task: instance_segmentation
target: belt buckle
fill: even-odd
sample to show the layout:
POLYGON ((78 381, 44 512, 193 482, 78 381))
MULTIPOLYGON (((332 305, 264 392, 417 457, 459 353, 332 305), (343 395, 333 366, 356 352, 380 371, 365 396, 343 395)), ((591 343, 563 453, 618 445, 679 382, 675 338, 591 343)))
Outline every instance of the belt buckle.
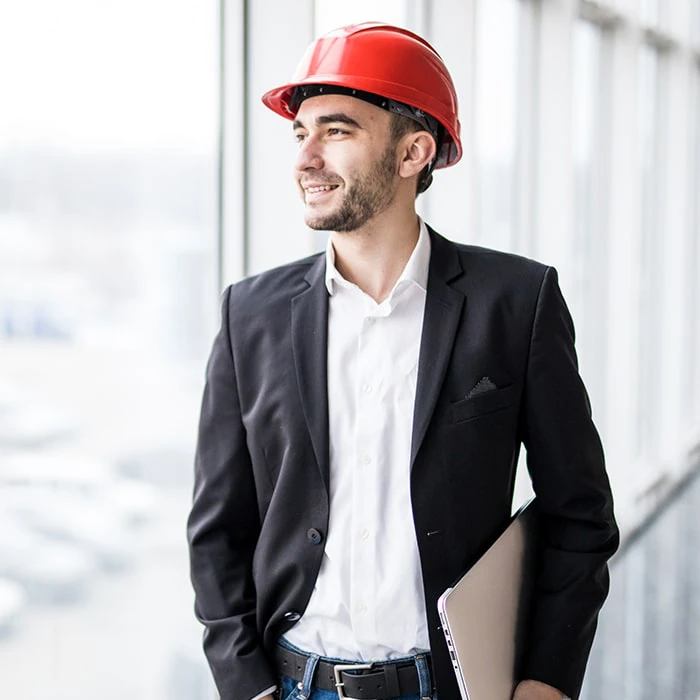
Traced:
POLYGON ((371 663, 367 664, 333 664, 333 671, 335 680, 335 684, 339 700, 348 700, 348 696, 346 696, 343 689, 344 684, 341 680, 341 672, 349 670, 370 670, 374 664, 371 663))

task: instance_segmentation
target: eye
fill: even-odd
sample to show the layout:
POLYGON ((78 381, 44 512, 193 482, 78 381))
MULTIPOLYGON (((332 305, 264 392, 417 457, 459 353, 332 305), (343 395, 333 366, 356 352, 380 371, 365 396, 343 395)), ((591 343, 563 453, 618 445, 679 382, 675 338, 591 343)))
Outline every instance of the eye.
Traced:
POLYGON ((298 143, 302 143, 306 137, 306 134, 304 134, 300 132, 296 132, 295 134, 294 132, 294 140, 298 143))
POLYGON ((332 136, 335 135, 347 135, 349 132, 345 130, 335 127, 330 127, 327 131, 328 134, 332 136))

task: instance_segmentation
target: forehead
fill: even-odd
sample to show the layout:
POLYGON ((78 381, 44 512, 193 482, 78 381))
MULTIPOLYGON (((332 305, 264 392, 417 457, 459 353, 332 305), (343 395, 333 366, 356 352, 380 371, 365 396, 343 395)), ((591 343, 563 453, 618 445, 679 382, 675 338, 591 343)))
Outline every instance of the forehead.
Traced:
POLYGON ((320 95, 306 99, 302 102, 296 116, 296 121, 300 122, 307 128, 313 125, 319 120, 330 115, 343 114, 357 122, 362 128, 369 129, 382 128, 388 126, 391 116, 388 111, 364 101, 347 95, 320 95))

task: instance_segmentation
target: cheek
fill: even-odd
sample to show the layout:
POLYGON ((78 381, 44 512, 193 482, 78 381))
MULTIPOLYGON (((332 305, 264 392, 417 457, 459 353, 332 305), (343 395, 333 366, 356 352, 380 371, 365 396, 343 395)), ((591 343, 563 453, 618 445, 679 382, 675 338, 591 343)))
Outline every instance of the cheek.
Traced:
POLYGON ((349 184, 362 179, 375 167, 377 162, 385 152, 387 147, 385 142, 379 140, 360 144, 356 141, 347 140, 334 143, 327 143, 322 151, 323 167, 325 172, 336 176, 349 184))
POLYGON ((325 170, 334 173, 342 178, 351 177, 355 170, 354 162, 356 157, 352 149, 341 143, 329 145, 324 153, 324 162, 325 170))

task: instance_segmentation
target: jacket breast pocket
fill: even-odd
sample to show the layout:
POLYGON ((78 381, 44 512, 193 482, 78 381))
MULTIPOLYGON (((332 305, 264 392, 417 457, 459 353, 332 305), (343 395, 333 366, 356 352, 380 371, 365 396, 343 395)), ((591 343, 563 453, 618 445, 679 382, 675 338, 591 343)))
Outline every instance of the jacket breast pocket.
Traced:
POLYGON ((500 389, 495 389, 478 394, 452 403, 449 410, 449 420, 454 423, 466 421, 505 409, 512 404, 515 398, 516 390, 516 385, 511 385, 500 389))

